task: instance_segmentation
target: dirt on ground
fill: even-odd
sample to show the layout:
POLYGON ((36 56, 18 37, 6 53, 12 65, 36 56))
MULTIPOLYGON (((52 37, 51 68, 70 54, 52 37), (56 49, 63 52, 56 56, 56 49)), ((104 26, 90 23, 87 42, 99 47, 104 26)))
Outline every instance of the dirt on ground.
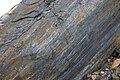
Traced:
POLYGON ((100 69, 92 73, 87 75, 87 80, 120 80, 120 49, 115 49, 112 53, 112 55, 107 59, 106 60, 104 64, 100 66, 100 69))

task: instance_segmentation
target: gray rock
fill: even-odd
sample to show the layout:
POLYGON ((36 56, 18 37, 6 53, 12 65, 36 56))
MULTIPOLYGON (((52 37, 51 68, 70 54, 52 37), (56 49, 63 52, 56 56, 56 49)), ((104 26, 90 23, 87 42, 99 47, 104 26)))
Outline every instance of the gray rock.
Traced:
POLYGON ((0 24, 0 78, 4 80, 14 79, 16 80, 20 79, 21 80, 29 79, 30 80, 82 80, 87 73, 91 72, 97 68, 103 61, 105 59, 111 54, 110 52, 114 50, 115 47, 120 48, 119 34, 120 30, 119 31, 120 25, 120 0, 24 0, 19 4, 9 13, 1 17, 0 23, 2 26, 0 24))

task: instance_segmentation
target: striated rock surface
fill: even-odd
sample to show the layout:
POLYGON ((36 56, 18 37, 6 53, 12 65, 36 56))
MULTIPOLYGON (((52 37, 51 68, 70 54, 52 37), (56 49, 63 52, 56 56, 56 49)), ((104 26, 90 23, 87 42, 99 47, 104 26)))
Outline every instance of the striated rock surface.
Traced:
POLYGON ((102 62, 106 58, 110 55, 114 48, 119 48, 120 40, 119 36, 120 30, 120 0, 23 0, 21 3, 15 6, 7 13, 1 17, 0 24, 0 80, 57 80, 81 80, 86 74, 91 72, 96 69, 102 62))

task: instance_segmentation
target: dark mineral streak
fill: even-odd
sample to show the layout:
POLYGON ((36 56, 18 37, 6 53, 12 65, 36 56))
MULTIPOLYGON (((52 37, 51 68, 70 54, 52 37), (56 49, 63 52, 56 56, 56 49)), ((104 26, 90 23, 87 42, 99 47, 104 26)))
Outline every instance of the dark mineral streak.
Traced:
POLYGON ((119 48, 120 40, 119 34, 120 32, 120 0, 23 0, 22 2, 14 7, 7 13, 1 17, 0 24, 0 80, 81 80, 87 74, 98 68, 100 64, 104 61, 104 59, 108 57, 115 48, 119 48))

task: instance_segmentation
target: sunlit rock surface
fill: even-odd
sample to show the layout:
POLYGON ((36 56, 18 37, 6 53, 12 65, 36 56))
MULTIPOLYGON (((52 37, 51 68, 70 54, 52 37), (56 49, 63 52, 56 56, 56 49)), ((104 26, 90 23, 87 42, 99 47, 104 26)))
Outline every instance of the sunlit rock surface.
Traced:
POLYGON ((115 43, 114 42, 118 44, 117 46, 119 47, 119 44, 115 41, 115 35, 119 35, 120 29, 120 0, 23 0, 22 2, 11 9, 8 13, 1 17, 0 24, 0 79, 3 80, 27 80, 25 79, 32 80, 81 80, 88 73, 92 71, 97 68, 116 46, 112 44, 115 43))

